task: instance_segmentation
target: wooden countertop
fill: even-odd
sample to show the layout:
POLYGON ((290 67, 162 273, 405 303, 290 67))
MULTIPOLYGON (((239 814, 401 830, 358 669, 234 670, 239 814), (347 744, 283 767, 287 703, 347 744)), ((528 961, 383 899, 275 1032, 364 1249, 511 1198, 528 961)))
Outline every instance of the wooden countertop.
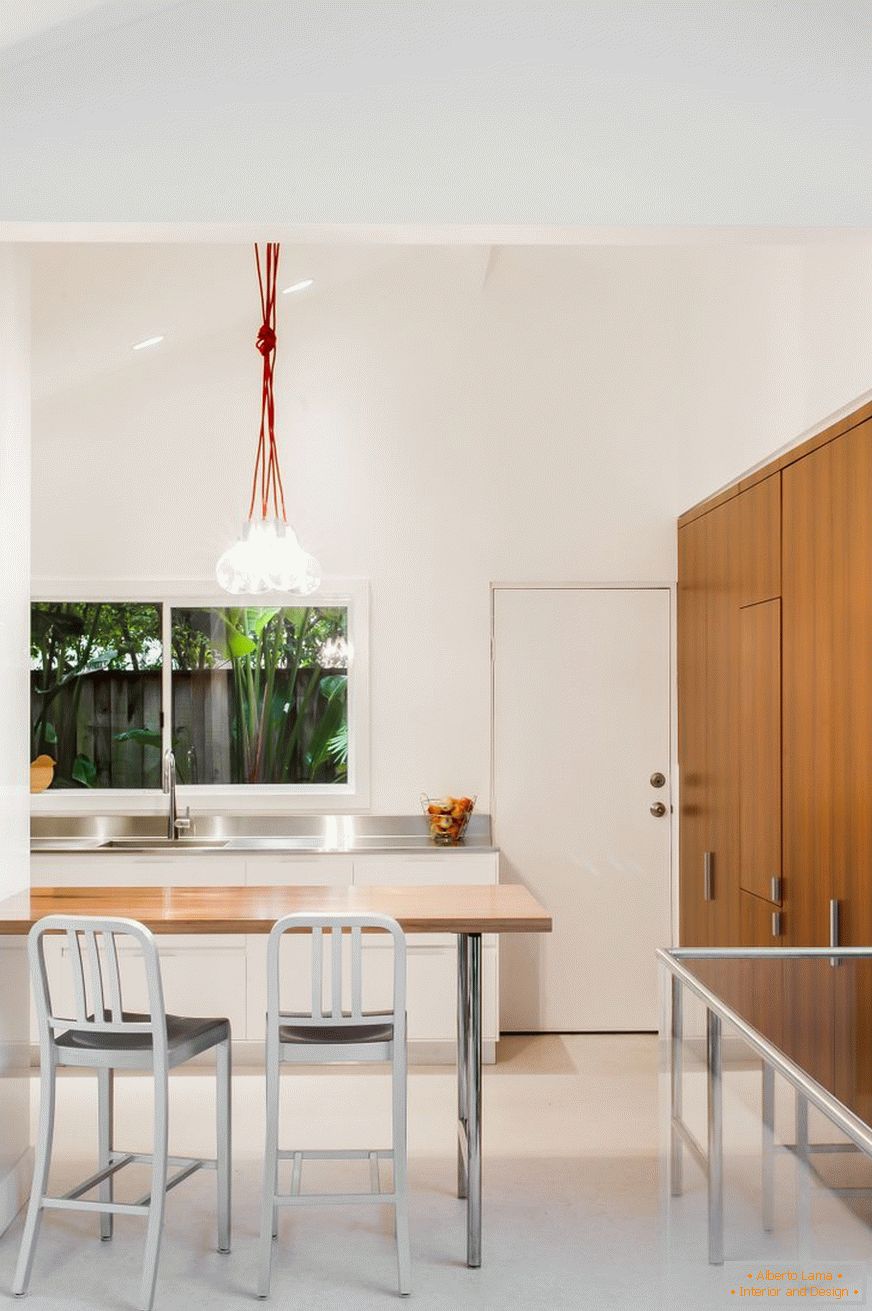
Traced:
POLYGON ((135 918, 157 934, 267 933, 277 919, 292 912, 377 913, 393 916, 407 932, 498 933, 552 931, 552 918, 524 886, 507 884, 471 885, 321 887, 194 886, 37 888, 0 901, 0 935, 24 935, 37 920, 48 914, 135 918))

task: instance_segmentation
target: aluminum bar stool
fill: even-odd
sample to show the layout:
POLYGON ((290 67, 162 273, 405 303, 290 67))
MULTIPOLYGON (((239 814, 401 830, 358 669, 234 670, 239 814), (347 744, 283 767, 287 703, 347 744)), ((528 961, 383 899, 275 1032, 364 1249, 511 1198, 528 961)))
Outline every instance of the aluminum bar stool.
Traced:
POLYGON ((42 1213, 46 1209, 78 1210, 99 1213, 101 1239, 110 1240, 115 1213, 148 1216, 141 1294, 142 1311, 149 1311, 153 1304, 166 1192, 201 1168, 216 1169, 218 1200, 218 1251, 230 1249, 230 1127, 231 1069, 229 1020, 222 1018, 191 1018, 166 1015, 158 954, 154 937, 141 923, 126 919, 48 916, 34 924, 28 939, 29 966, 39 1028, 41 1101, 33 1180, 13 1289, 17 1296, 27 1292, 42 1213), (96 1068, 98 1081, 99 1170, 61 1196, 49 1196, 47 1190, 53 1135, 57 1068, 64 1066, 96 1068), (168 1071, 214 1046, 217 1060, 217 1152, 215 1160, 168 1156, 168 1071), (151 1070, 154 1080, 154 1136, 151 1154, 123 1152, 113 1145, 113 1081, 115 1069, 151 1070), (74 1014, 59 1014, 53 1003, 43 940, 47 934, 64 934, 73 986, 74 1014), (117 939, 134 943, 145 974, 149 1013, 127 1012, 123 1006, 117 939), (115 1174, 131 1162, 151 1164, 151 1188, 134 1203, 114 1202, 113 1187, 115 1174), (97 1200, 81 1200, 95 1187, 98 1191, 97 1200), (177 1171, 168 1178, 169 1166, 177 1171))
POLYGON ((270 1291, 272 1241, 277 1235, 278 1207, 359 1203, 392 1204, 395 1215, 399 1293, 409 1294, 411 1271, 408 1214, 407 1156, 406 941, 398 922, 388 917, 374 915, 290 914, 277 921, 269 935, 267 959, 268 1004, 266 1046, 266 1132, 261 1225, 258 1296, 265 1299, 270 1291), (387 1150, 330 1151, 284 1150, 279 1149, 280 1065, 388 1061, 392 1067, 392 1147, 387 1150), (363 1009, 363 932, 390 934, 393 956, 392 1002, 390 1010, 370 1011, 363 1009), (370 1164, 370 1191, 337 1194, 301 1192, 303 1161, 327 1159, 365 1160, 370 1164), (311 1005, 303 1011, 282 1008, 281 945, 288 933, 307 933, 311 960, 311 1005), (290 1193, 278 1192, 278 1167, 281 1160, 293 1160, 290 1193), (393 1162, 392 1192, 382 1191, 378 1164, 385 1159, 393 1162), (344 983, 343 938, 350 947, 349 969, 344 983))

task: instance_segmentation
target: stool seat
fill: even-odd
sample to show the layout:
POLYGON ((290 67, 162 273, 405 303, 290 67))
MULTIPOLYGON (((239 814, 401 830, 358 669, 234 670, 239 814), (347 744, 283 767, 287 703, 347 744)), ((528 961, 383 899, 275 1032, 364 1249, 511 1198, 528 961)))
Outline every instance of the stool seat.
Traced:
MULTIPOLYGON (((206 1040, 206 1045, 211 1046, 228 1039, 230 1035, 229 1021, 225 1018, 209 1017, 184 1017, 167 1014, 165 1018, 169 1052, 196 1039, 206 1040)), ((56 1040, 56 1045, 61 1048, 130 1051, 150 1049, 153 1045, 152 1035, 147 1033, 121 1033, 71 1029, 61 1034, 56 1040)), ((151 1019, 148 1014, 124 1011, 122 1015, 123 1023, 147 1023, 151 1019)), ((104 1013, 105 1022, 111 1022, 111 1011, 104 1013)), ((89 1021, 93 1021, 93 1016, 89 1016, 89 1021)))
POLYGON ((394 1032, 393 1023, 375 1023, 371 1024, 336 1025, 282 1025, 279 1029, 279 1043, 286 1044, 319 1045, 365 1043, 380 1043, 392 1041, 394 1032))

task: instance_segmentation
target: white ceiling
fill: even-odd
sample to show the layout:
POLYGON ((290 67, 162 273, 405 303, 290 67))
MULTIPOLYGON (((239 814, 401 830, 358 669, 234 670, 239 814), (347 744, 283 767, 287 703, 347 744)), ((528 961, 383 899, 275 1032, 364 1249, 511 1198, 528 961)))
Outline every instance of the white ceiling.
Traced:
MULTIPOLYGON (((149 352, 132 353, 132 344, 160 334, 166 339, 156 350, 176 353, 229 328, 253 344, 259 322, 259 301, 252 245, 49 245, 32 247, 32 293, 33 393, 35 401, 146 358, 149 352)), ((309 299, 329 295, 331 289, 369 278, 375 288, 379 277, 399 264, 421 258, 421 252, 409 247, 282 245, 279 289, 311 277, 315 285, 301 293, 278 297, 278 320, 281 333, 293 332, 294 313, 309 299)), ((463 256, 479 265, 488 258, 486 251, 463 256)))
POLYGON ((0 48, 6 48, 40 35, 55 27, 81 17, 90 11, 105 7, 105 0, 3 0, 0 10, 0 48))
POLYGON ((511 0, 241 0, 129 0, 84 9, 80 0, 15 0, 9 31, 57 22, 0 55, 0 218, 24 222, 414 223, 626 225, 656 224, 863 225, 872 211, 872 84, 869 77, 872 5, 860 0, 511 0))

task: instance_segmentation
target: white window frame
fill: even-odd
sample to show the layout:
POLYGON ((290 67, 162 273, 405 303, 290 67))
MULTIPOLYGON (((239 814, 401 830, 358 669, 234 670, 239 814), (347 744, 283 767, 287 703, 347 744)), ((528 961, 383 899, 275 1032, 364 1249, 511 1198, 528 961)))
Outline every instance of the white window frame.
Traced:
MULTIPOLYGON (((349 647, 348 688, 349 757, 347 782, 339 784, 178 784, 178 801, 200 814, 232 811, 254 813, 286 812, 353 813, 370 808, 369 633, 369 585, 366 579, 327 578, 314 596, 304 597, 290 593, 231 597, 221 591, 214 581, 195 579, 156 579, 145 585, 142 580, 41 578, 32 581, 32 602, 162 602, 164 651, 168 653, 172 607, 257 606, 347 606, 349 647)), ((31 796, 32 814, 132 813, 153 814, 165 812, 166 800, 160 789, 80 789, 48 790, 31 796)), ((164 658, 162 750, 171 744, 171 659, 164 658)))

